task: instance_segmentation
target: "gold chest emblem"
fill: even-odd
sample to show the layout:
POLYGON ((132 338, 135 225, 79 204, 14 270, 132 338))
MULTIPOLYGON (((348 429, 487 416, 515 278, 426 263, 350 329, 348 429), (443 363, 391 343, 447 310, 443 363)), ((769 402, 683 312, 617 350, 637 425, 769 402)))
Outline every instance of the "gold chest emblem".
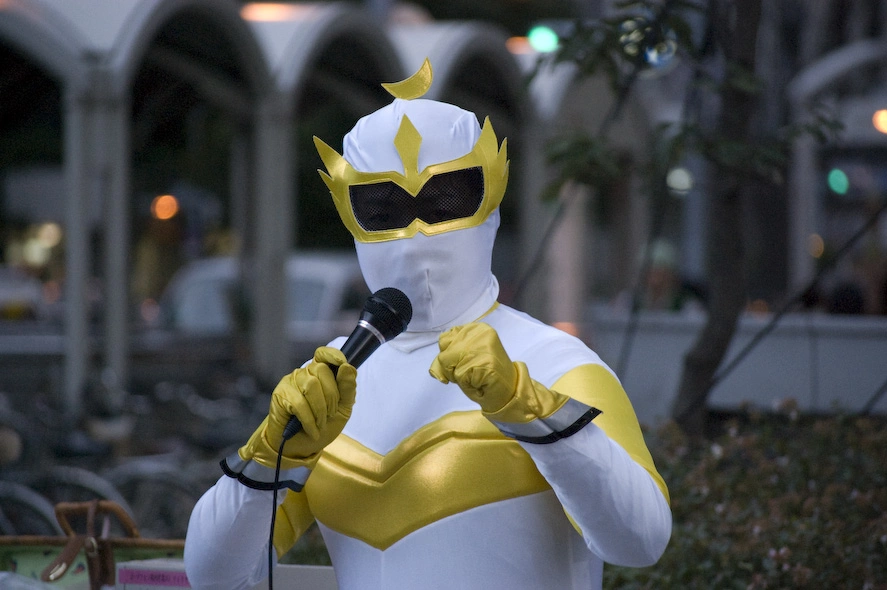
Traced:
POLYGON ((410 533, 437 520, 486 504, 539 492, 550 489, 531 459, 516 441, 506 438, 478 410, 448 414, 416 431, 385 456, 380 455, 343 434, 325 449, 305 488, 310 509, 317 520, 332 529, 365 542, 379 549, 385 549, 410 533))

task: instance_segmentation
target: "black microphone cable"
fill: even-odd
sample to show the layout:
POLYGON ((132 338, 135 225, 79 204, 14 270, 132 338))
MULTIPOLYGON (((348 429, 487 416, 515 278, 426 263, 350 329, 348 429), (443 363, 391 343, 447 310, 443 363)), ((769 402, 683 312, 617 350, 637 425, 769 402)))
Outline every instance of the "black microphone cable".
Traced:
POLYGON ((285 443, 301 429, 301 424, 296 420, 291 420, 284 430, 277 457, 273 487, 272 500, 272 514, 269 535, 268 560, 268 584, 269 590, 273 590, 273 577, 274 561, 273 557, 274 547, 274 531, 278 506, 277 504, 279 481, 283 451, 285 443))
POLYGON ((273 557, 274 547, 274 531, 276 519, 279 478, 284 445, 288 439, 284 434, 278 451, 278 455, 276 464, 272 496, 273 500, 272 505, 272 514, 269 535, 268 558, 268 586, 269 590, 273 590, 273 577, 274 561, 273 557))

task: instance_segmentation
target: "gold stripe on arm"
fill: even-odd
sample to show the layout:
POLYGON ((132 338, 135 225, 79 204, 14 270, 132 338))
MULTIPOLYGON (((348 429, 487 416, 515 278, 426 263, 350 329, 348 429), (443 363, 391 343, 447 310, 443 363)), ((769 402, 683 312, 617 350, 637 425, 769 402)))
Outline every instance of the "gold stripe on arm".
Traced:
POLYGON ((554 383, 551 389, 599 409, 602 413, 594 419, 594 423, 619 445, 639 464, 650 473, 666 500, 670 502, 669 492, 663 479, 657 470, 644 438, 633 407, 620 382, 603 366, 595 364, 586 364, 572 369, 554 383))

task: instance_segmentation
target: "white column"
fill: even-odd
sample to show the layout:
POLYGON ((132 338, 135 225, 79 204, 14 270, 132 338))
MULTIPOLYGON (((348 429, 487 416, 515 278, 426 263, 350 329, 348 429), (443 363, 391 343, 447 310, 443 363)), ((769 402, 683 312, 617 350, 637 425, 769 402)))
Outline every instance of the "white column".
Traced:
POLYGON ((550 274, 546 266, 548 245, 544 241, 552 223, 556 204, 544 203, 541 196, 550 178, 542 149, 546 140, 545 123, 534 111, 527 114, 520 144, 524 146, 521 156, 521 164, 519 168, 512 165, 509 172, 509 187, 503 199, 519 199, 519 217, 515 249, 518 255, 516 282, 511 288, 520 290, 519 297, 512 301, 508 292, 500 296, 505 301, 545 321, 551 321, 547 314, 551 311, 547 301, 550 294, 547 287, 550 274), (519 193, 517 187, 522 189, 519 193))
POLYGON ((97 142, 104 143, 103 158, 99 166, 102 178, 102 189, 101 198, 104 227, 103 256, 105 283, 104 324, 104 367, 112 372, 117 386, 111 388, 109 402, 112 409, 119 410, 123 407, 125 390, 129 375, 129 298, 128 279, 130 243, 130 182, 129 101, 121 97, 104 97, 99 106, 100 114, 98 129, 105 132, 96 138, 97 142))
POLYGON ((286 303, 285 262, 292 249, 295 208, 294 173, 296 155, 293 148, 293 125, 290 99, 283 95, 275 95, 265 99, 260 105, 256 128, 255 221, 254 227, 261 229, 254 238, 255 250, 252 256, 247 280, 253 306, 251 337, 254 365, 259 374, 272 383, 293 369, 286 337, 286 303))
POLYGON ((593 241, 589 239, 591 228, 586 211, 589 191, 587 187, 575 182, 569 182, 561 189, 561 198, 564 203, 564 210, 547 252, 550 275, 548 286, 549 317, 551 321, 566 331, 578 334, 578 326, 583 318, 583 306, 587 300, 586 294, 588 273, 586 261, 590 259, 592 255, 589 249, 593 241))
POLYGON ((88 280, 90 273, 90 252, 87 208, 88 198, 88 162, 86 140, 89 117, 85 92, 69 89, 65 94, 64 111, 64 168, 66 192, 65 209, 65 279, 64 288, 65 310, 64 377, 61 405, 67 417, 72 420, 78 418, 82 410, 82 397, 91 353, 88 320, 88 280))

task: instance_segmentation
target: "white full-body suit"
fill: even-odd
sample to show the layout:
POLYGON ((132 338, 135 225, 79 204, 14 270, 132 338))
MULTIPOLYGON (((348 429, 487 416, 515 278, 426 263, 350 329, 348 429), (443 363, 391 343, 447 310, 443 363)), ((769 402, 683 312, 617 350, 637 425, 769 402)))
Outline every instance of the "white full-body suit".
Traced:
MULTIPOLYGON (((413 318, 407 332, 382 345, 357 370, 357 399, 343 432, 323 452, 301 491, 283 490, 274 538, 279 553, 284 551, 316 520, 331 556, 340 590, 448 589, 600 589, 604 562, 641 567, 657 562, 672 532, 667 490, 653 464, 629 402, 616 377, 582 341, 497 302, 499 286, 491 271, 492 248, 499 221, 497 209, 475 226, 441 233, 374 242, 355 242, 363 273, 371 290, 392 286, 403 290, 413 303, 413 318), (493 326, 511 360, 525 362, 532 379, 601 413, 575 432, 546 444, 521 442, 503 434, 455 384, 443 384, 428 374, 438 351, 438 336, 447 328, 475 321, 493 326)), ((188 576, 194 588, 246 588, 266 577, 272 492, 249 488, 225 475, 201 498, 190 519, 185 557, 188 576)), ((406 113, 422 137, 418 168, 455 159, 471 151, 480 130, 475 116, 455 107, 429 100, 399 100, 362 120, 345 139, 343 157, 356 169, 368 172, 403 169, 400 155, 388 145, 406 113)))

